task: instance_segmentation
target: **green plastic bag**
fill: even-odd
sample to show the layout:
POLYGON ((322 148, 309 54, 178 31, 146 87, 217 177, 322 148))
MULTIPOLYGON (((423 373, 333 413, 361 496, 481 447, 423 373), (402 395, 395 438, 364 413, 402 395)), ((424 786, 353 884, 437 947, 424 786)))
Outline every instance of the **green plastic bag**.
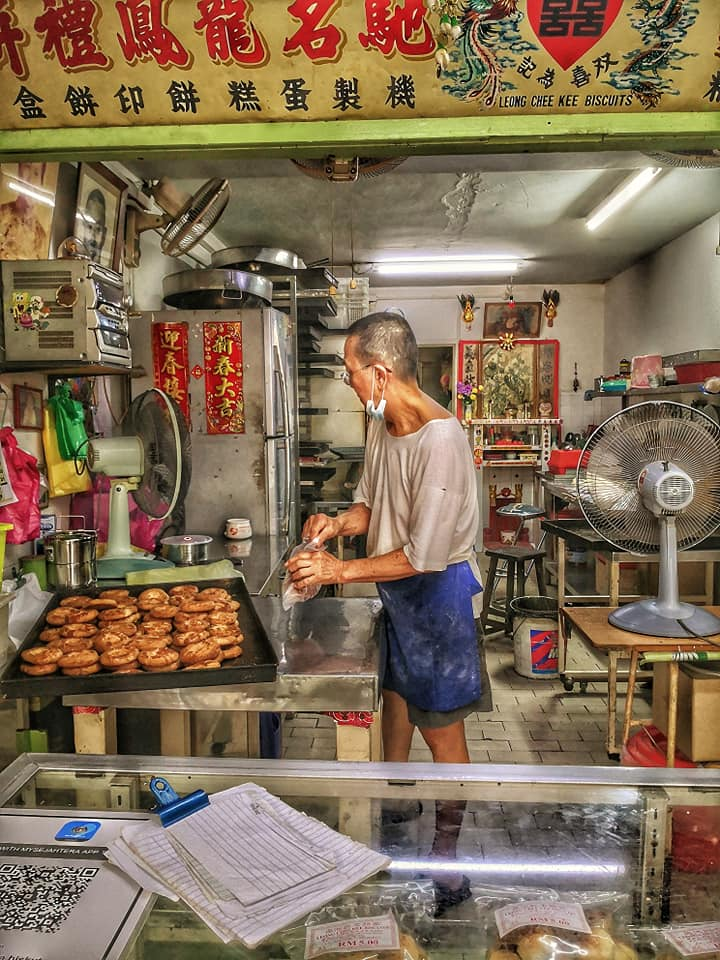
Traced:
POLYGON ((83 405, 78 401, 73 399, 70 394, 70 386, 66 383, 61 383, 56 388, 54 395, 48 399, 48 403, 54 414, 59 453, 63 460, 86 460, 88 439, 84 424, 85 417, 83 405))

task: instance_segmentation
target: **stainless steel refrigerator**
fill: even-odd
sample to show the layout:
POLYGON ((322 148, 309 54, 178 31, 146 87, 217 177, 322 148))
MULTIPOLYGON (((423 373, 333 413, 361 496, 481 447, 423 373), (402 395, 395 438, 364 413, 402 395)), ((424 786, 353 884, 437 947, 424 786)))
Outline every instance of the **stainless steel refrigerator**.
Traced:
MULTIPOLYGON (((257 309, 187 310, 165 310, 146 313, 132 322, 131 333, 135 363, 152 372, 150 323, 155 322, 183 322, 189 325, 189 368, 203 369, 203 323, 242 321, 243 387, 245 411, 245 433, 230 435, 207 435, 206 426, 204 378, 189 377, 190 403, 192 426, 192 479, 186 502, 186 532, 220 536, 226 519, 233 517, 249 517, 255 535, 287 535, 293 541, 299 534, 299 472, 298 468, 296 328, 292 317, 273 308, 257 309)), ((133 394, 144 388, 142 384, 133 385, 133 394)))

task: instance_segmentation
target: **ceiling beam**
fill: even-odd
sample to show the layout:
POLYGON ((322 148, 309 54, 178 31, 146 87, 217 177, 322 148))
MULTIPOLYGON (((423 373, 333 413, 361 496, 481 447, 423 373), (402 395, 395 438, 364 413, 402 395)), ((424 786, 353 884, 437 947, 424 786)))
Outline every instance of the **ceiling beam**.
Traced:
POLYGON ((165 125, 122 127, 71 127, 47 129, 0 131, 0 161, 40 158, 50 161, 96 160, 134 161, 160 155, 167 160, 178 159, 201 150, 226 159, 236 156, 318 157, 331 153, 352 156, 400 156, 444 154, 676 149, 690 150, 720 148, 720 112, 546 115, 397 120, 165 125))

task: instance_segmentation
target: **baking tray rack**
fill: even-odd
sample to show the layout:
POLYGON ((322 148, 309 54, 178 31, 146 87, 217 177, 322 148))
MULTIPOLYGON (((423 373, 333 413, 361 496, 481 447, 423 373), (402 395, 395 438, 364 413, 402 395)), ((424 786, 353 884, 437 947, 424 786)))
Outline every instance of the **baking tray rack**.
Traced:
MULTIPOLYGON (((241 656, 225 663, 218 669, 188 670, 131 674, 117 674, 107 671, 80 677, 67 676, 59 672, 45 676, 28 676, 20 670, 22 650, 39 643, 39 633, 44 629, 46 615, 71 593, 97 597, 106 586, 54 594, 17 652, 0 673, 0 694, 10 698, 24 698, 32 696, 58 696, 68 694, 105 693, 203 686, 227 685, 275 681, 277 671, 277 657, 254 607, 243 577, 199 581, 200 590, 211 587, 223 588, 241 604, 237 612, 239 626, 244 636, 241 656)), ((168 590, 177 582, 128 586, 129 593, 135 597, 150 586, 168 590)))

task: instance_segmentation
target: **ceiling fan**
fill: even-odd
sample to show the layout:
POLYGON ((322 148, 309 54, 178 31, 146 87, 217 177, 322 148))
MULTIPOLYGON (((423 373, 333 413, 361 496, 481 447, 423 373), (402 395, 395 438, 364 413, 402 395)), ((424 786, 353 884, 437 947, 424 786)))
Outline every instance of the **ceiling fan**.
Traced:
POLYGON ((145 191, 164 212, 160 214, 154 214, 143 209, 132 198, 128 200, 125 229, 124 262, 127 267, 138 267, 140 260, 140 233, 150 229, 162 229, 161 246, 162 252, 169 256, 178 257, 186 253, 214 227, 227 205, 230 195, 228 179, 215 178, 208 180, 191 196, 180 192, 167 177, 146 185, 145 191))

